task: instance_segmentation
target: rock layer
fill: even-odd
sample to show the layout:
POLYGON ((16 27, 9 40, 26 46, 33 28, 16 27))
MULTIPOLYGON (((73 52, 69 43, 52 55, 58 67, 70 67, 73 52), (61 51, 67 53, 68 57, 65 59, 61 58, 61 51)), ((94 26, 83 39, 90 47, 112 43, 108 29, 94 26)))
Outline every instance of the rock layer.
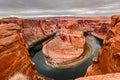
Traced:
POLYGON ((100 75, 90 76, 76 79, 74 80, 119 80, 120 78, 120 73, 108 73, 110 74, 100 75))
POLYGON ((1 64, 0 69, 0 79, 5 80, 6 80, 15 73, 18 72, 20 72, 31 78, 33 80, 38 80, 38 78, 36 70, 34 68, 34 64, 30 59, 29 54, 25 45, 25 42, 23 38, 20 33, 20 27, 18 25, 12 24, 1 24, 0 27, 0 66, 1 64))
POLYGON ((4 18, 0 20, 0 23, 3 24, 13 23, 19 25, 21 28, 21 32, 23 35, 23 37, 28 44, 28 46, 32 46, 30 45, 36 42, 47 37, 48 36, 52 35, 56 33, 58 29, 55 22, 47 20, 36 20, 28 19, 14 18, 4 18))
POLYGON ((120 57, 120 15, 114 15, 113 17, 112 15, 111 21, 111 25, 110 29, 107 34, 105 39, 104 40, 101 50, 100 49, 99 54, 97 58, 94 58, 93 64, 89 67, 86 75, 88 76, 93 75, 103 74, 110 73, 120 72, 120 63, 119 65, 120 57))
POLYGON ((84 50, 85 40, 84 35, 83 37, 83 32, 81 31, 79 26, 76 24, 72 24, 68 23, 63 26, 65 27, 62 27, 60 32, 60 36, 57 37, 49 42, 43 46, 43 50, 42 50, 44 55, 45 55, 47 63, 53 66, 54 67, 55 67, 61 64, 61 63, 68 62, 77 58, 81 56, 84 50))
POLYGON ((94 35, 98 37, 103 39, 104 38, 104 34, 108 31, 110 22, 110 18, 108 17, 55 17, 45 18, 29 19, 25 19, 10 17, 11 18, 6 18, 0 19, 0 24, 4 24, 13 23, 17 24, 21 27, 24 39, 26 40, 29 45, 30 45, 35 42, 48 36, 55 33, 60 29, 58 28, 61 28, 63 24, 72 20, 71 24, 72 23, 76 22, 82 30, 82 31, 86 32, 87 31, 92 31, 94 32, 93 36, 94 35))

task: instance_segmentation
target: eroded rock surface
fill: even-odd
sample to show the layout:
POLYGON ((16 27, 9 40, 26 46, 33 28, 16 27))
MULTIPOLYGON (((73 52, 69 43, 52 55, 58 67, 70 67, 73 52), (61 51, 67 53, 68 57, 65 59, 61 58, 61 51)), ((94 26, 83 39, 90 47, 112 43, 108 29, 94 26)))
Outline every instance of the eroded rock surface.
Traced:
POLYGON ((111 20, 111 24, 110 29, 107 34, 105 39, 104 40, 101 50, 100 49, 99 54, 97 58, 94 58, 93 64, 89 67, 86 75, 87 76, 102 74, 111 73, 120 72, 120 15, 115 15, 113 16, 112 16, 111 20))
POLYGON ((85 39, 83 33, 80 29, 80 28, 78 24, 74 24, 68 23, 66 24, 62 27, 60 32, 60 36, 57 37, 49 42, 43 46, 43 50, 42 50, 44 55, 45 55, 47 63, 53 66, 54 67, 59 67, 59 65, 65 63, 63 62, 68 62, 77 58, 81 56, 84 50, 85 43, 85 39))
POLYGON ((102 75, 98 75, 86 77, 75 79, 76 80, 119 80, 120 78, 120 73, 110 73, 108 74, 102 75))
POLYGON ((23 38, 25 39, 28 44, 28 46, 29 46, 34 43, 37 42, 37 41, 45 38, 56 33, 58 30, 57 26, 56 26, 55 22, 54 22, 47 20, 36 20, 28 19, 14 18, 4 18, 0 20, 0 23, 3 24, 13 23, 19 25, 21 28, 21 33, 23 34, 23 38))
POLYGON ((6 80, 11 76, 15 74, 13 73, 20 72, 31 78, 33 80, 38 80, 38 78, 36 70, 34 68, 34 64, 30 59, 30 58, 29 54, 25 45, 25 42, 23 38, 20 33, 20 27, 18 25, 14 24, 10 23, 12 24, 1 24, 0 27, 0 66, 1 64, 0 69, 0 79, 5 80, 6 80))
POLYGON ((87 31, 93 31, 93 35, 94 35, 102 39, 106 36, 103 35, 105 35, 109 28, 110 20, 110 18, 108 17, 57 17, 59 18, 55 17, 47 18, 29 19, 25 19, 10 17, 11 18, 6 18, 0 19, 0 24, 4 24, 13 23, 17 24, 21 27, 23 35, 23 36, 29 45, 30 45, 35 42, 48 36, 55 33, 60 29, 58 28, 61 28, 63 24, 70 21, 71 20, 72 20, 71 24, 72 23, 76 22, 82 30, 82 31, 86 32, 87 31))
POLYGON ((58 29, 57 28, 56 24, 52 25, 51 25, 49 21, 42 20, 44 21, 36 20, 29 20, 25 19, 27 20, 23 20, 23 23, 21 27, 22 27, 22 33, 25 35, 23 36, 28 43, 29 41, 29 45, 30 45, 34 42, 38 40, 43 39, 46 37, 51 35, 57 32, 58 29))

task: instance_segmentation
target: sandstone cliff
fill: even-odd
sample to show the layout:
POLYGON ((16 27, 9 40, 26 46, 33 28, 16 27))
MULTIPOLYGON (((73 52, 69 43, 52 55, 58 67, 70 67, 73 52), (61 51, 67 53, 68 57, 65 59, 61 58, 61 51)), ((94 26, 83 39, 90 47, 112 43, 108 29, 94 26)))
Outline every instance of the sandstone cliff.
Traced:
POLYGON ((120 73, 108 73, 110 74, 100 75, 90 76, 76 79, 74 80, 119 80, 120 78, 120 73))
POLYGON ((20 33, 20 27, 18 25, 12 24, 1 24, 0 27, 0 66, 1 64, 0 69, 0 79, 2 80, 6 80, 13 75, 18 72, 20 72, 24 74, 33 80, 38 80, 38 78, 36 70, 34 68, 34 64, 30 59, 29 54, 25 45, 24 39, 23 38, 20 33))
POLYGON ((86 76, 95 75, 102 74, 111 73, 120 72, 120 62, 119 64, 120 58, 120 15, 114 15, 116 16, 112 16, 111 20, 111 24, 110 29, 107 34, 105 39, 104 40, 101 50, 100 49, 99 54, 97 58, 94 58, 93 64, 89 67, 87 72, 86 76))
POLYGON ((9 18, 4 18, 0 20, 1 25, 3 22, 4 24, 13 23, 17 24, 22 28, 22 32, 24 35, 25 40, 30 44, 31 44, 37 40, 41 39, 52 34, 53 34, 61 28, 63 24, 70 21, 70 20, 74 21, 70 23, 72 23, 76 22, 84 32, 89 31, 93 31, 93 35, 97 36, 98 37, 103 39, 106 32, 108 31, 110 22, 110 18, 108 17, 70 17, 72 18, 68 17, 52 18, 48 18, 32 19, 24 19, 11 17, 9 18))
MULTIPOLYGON (((27 43, 30 45, 38 40, 55 33, 61 28, 61 32, 62 32, 59 38, 57 38, 51 41, 51 43, 54 42, 59 41, 55 44, 58 45, 59 43, 59 45, 63 44, 60 42, 66 43, 68 46, 72 44, 73 45, 69 48, 67 48, 65 49, 70 49, 64 53, 66 54, 68 51, 72 55, 67 57, 66 55, 62 58, 59 56, 53 56, 58 58, 55 59, 59 59, 60 62, 73 59, 81 55, 82 55, 84 44, 84 39, 80 39, 83 38, 83 33, 78 31, 77 32, 75 31, 70 30, 71 32, 64 28, 69 28, 62 25, 65 23, 71 21, 70 23, 75 23, 74 27, 75 26, 79 26, 83 31, 92 31, 99 35, 98 33, 103 33, 101 34, 104 35, 107 31, 107 30, 109 23, 109 18, 105 19, 94 18, 80 18, 76 19, 72 18, 72 22, 70 18, 66 19, 58 19, 40 20, 25 19, 15 18, 5 18, 0 20, 0 25, 1 23, 0 30, 0 57, 0 64, 1 62, 3 66, 0 67, 0 77, 3 79, 5 79, 7 75, 8 77, 13 75, 15 71, 16 72, 22 72, 26 75, 29 76, 35 80, 37 79, 37 75, 36 72, 33 67, 34 67, 34 65, 30 60, 25 44, 25 40, 24 42, 23 38, 27 41, 27 43), (77 49, 78 51, 74 52, 76 51, 71 52, 71 50, 74 50, 77 48, 74 49, 73 46, 81 48, 82 49, 77 49), (76 54, 79 50, 81 53, 76 55, 75 52, 76 54), (83 42, 82 45, 78 45, 78 43, 80 43, 83 42), (11 23, 17 24, 18 25, 8 24, 11 23), (101 31, 99 31, 100 27, 101 29, 101 31), (6 61, 6 57, 7 59, 9 61, 6 61), (19 25, 20 27, 16 26, 19 25), (22 33, 23 37, 21 36, 22 33), (70 33, 73 32, 72 34, 70 33), (66 32, 67 30, 67 34, 66 32), (20 32, 21 34, 19 34, 20 32), (77 36, 76 38, 76 34, 77 36), (105 25, 102 25, 103 24, 105 25), (98 32, 97 31, 98 29, 98 32), (104 30, 106 31, 103 31, 104 30), (69 34, 71 35, 68 35, 69 34)), ((94 63, 98 63, 98 59, 95 59, 94 63)), ((115 16, 113 22, 115 21, 116 22, 117 20, 115 16)), ((61 51, 58 50, 56 51, 61 53, 62 49, 61 51)), ((63 48, 67 47, 66 46, 66 45, 62 45, 64 46, 63 48)), ((53 49, 54 45, 51 44, 53 49)), ((95 68, 96 70, 97 72, 97 68, 95 68)), ((101 69, 99 72, 101 73, 101 69)), ((73 27, 72 29, 74 29, 73 27)), ((57 53, 56 55, 58 55, 57 53)), ((115 61, 117 61, 116 59, 115 61)), ((67 27, 67 24, 66 25, 67 27)))
POLYGON ((73 21, 70 23, 75 23, 76 22, 82 30, 83 32, 87 32, 88 31, 92 32, 93 35, 101 39, 104 39, 105 37, 105 35, 109 29, 110 21, 111 21, 109 17, 74 17, 70 18, 69 17, 65 18, 59 18, 59 22, 60 20, 64 22, 69 22, 71 20, 73 21))
POLYGON ((34 20, 28 19, 14 18, 4 18, 0 20, 0 23, 3 24, 14 23, 20 26, 21 28, 21 33, 23 34, 23 38, 25 39, 28 44, 28 46, 29 46, 35 42, 37 42, 39 40, 46 38, 46 37, 56 33, 58 30, 57 26, 56 26, 55 22, 44 20, 34 20))

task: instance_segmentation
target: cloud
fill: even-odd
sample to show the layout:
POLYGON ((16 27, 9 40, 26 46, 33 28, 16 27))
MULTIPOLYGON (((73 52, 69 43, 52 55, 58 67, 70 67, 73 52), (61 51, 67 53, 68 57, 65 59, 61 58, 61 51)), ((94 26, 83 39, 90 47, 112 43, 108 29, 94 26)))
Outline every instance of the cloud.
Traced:
POLYGON ((113 14, 119 14, 120 12, 120 7, 119 9, 120 4, 120 0, 115 0, 117 1, 113 0, 0 0, 0 17, 7 16, 20 16, 24 17, 35 16, 62 16, 66 15, 77 16, 111 16, 113 14))

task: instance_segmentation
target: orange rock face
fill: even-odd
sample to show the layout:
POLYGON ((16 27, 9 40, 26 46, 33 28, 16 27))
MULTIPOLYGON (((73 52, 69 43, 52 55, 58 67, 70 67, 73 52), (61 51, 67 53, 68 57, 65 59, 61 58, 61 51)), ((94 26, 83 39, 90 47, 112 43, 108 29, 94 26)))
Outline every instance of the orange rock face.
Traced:
POLYGON ((44 45, 43 50, 43 54, 45 55, 46 59, 46 61, 54 67, 58 64, 73 60, 81 56, 84 50, 85 40, 84 35, 83 37, 83 32, 82 32, 77 24, 68 24, 68 23, 63 26, 65 27, 62 27, 60 32, 60 36, 57 37, 46 44, 44 45))
POLYGON ((108 17, 80 17, 74 18, 75 17, 71 18, 60 18, 60 20, 63 20, 65 22, 70 22, 68 21, 72 20, 71 24, 72 23, 76 22, 82 30, 84 32, 91 31, 93 35, 101 39, 104 39, 105 37, 105 35, 109 29, 111 19, 108 17))
POLYGON ((120 73, 111 73, 103 75, 99 75, 91 76, 82 78, 74 79, 77 80, 119 80, 120 78, 120 73))
POLYGON ((87 31, 92 31, 94 32, 93 36, 94 35, 98 37, 103 39, 106 36, 104 36, 107 31, 108 31, 110 22, 110 18, 108 17, 70 17, 72 18, 68 17, 52 18, 53 17, 49 18, 31 19, 25 19, 10 17, 11 18, 6 18, 0 19, 0 24, 5 23, 3 24, 13 23, 17 24, 21 27, 22 31, 23 35, 24 34, 23 36, 28 43, 28 44, 32 44, 29 42, 32 42, 36 40, 41 39, 44 37, 48 36, 55 33, 55 32, 59 30, 65 22, 69 22, 71 20, 73 21, 70 23, 72 23, 76 22, 82 30, 82 31, 86 32, 87 31))
POLYGON ((28 46, 37 41, 38 40, 42 39, 46 37, 56 33, 57 30, 58 32, 58 29, 55 23, 56 22, 54 22, 47 20, 34 20, 28 19, 14 18, 4 18, 0 20, 0 23, 3 24, 14 23, 20 26, 21 28, 21 33, 23 34, 23 38, 25 39, 28 44, 28 46))
POLYGON ((27 42, 32 42, 36 40, 41 39, 48 36, 53 34, 57 32, 55 31, 59 30, 57 29, 55 23, 54 25, 48 24, 51 22, 47 21, 42 20, 44 21, 40 20, 42 21, 38 20, 29 20, 25 19, 24 21, 23 19, 23 23, 21 27, 22 27, 22 30, 23 36, 27 42))
POLYGON ((107 34, 107 35, 103 43, 101 50, 99 52, 98 58, 95 59, 93 64, 89 67, 86 75, 88 76, 93 75, 102 74, 111 73, 120 72, 120 62, 119 64, 120 58, 120 15, 114 15, 116 16, 112 16, 111 27, 107 34))
POLYGON ((23 37, 22 38, 21 34, 19 34, 20 30, 20 27, 17 25, 13 24, 1 24, 0 27, 0 66, 1 64, 0 69, 0 79, 5 80, 6 80, 15 73, 18 72, 20 72, 31 78, 33 80, 38 80, 37 73, 34 68, 34 63, 32 63, 32 61, 30 59, 29 54, 25 45, 25 43, 23 37))

